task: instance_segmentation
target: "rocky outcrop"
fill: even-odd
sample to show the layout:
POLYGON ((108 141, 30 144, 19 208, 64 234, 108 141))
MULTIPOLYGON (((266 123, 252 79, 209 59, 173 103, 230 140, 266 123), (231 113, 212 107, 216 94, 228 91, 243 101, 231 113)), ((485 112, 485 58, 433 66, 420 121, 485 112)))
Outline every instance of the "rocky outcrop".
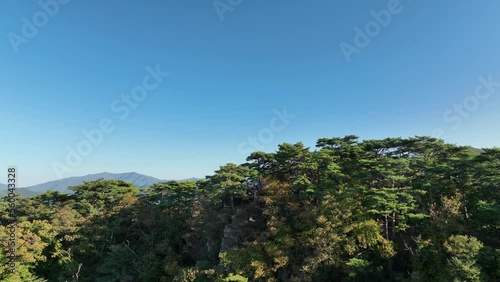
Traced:
POLYGON ((219 250, 219 254, 230 250, 236 247, 244 245, 244 243, 254 241, 258 233, 266 225, 262 217, 262 213, 260 209, 253 205, 246 206, 237 208, 231 218, 231 222, 224 226, 219 250))

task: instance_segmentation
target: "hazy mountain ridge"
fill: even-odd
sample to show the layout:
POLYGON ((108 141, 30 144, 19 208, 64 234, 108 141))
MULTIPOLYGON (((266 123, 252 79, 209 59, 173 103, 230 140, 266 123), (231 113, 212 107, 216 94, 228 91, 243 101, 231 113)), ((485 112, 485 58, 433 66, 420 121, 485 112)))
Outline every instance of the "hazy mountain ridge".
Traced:
MULTIPOLYGON (((15 194, 21 195, 21 197, 26 198, 33 197, 41 193, 37 192, 35 192, 25 188, 16 188, 15 190, 15 194)), ((7 189, 5 185, 2 185, 1 184, 0 191, 0 197, 4 197, 4 196, 8 195, 9 191, 7 189), (5 189, 4 187, 5 186, 5 189)))
POLYGON ((140 188, 148 187, 148 186, 161 181, 161 180, 156 178, 132 172, 130 173, 120 173, 116 174, 112 173, 104 172, 103 173, 91 174, 83 176, 66 178, 58 180, 48 182, 32 186, 26 187, 30 190, 37 192, 44 192, 48 190, 53 190, 62 192, 67 190, 68 187, 72 186, 76 186, 88 181, 93 181, 101 178, 106 179, 112 179, 121 180, 133 183, 135 185, 140 188))
MULTIPOLYGON (((167 181, 170 180, 163 180, 134 172, 122 173, 116 173, 102 172, 104 173, 91 174, 83 176, 65 178, 22 188, 15 188, 23 197, 25 196, 30 197, 44 192, 48 190, 53 190, 63 192, 67 192, 69 186, 76 186, 89 181, 93 181, 101 178, 106 179, 110 179, 121 180, 132 183, 139 188, 146 188, 156 183, 167 181)), ((0 183, 0 197, 7 193, 7 185, 0 183)), ((179 180, 177 181, 199 180, 199 178, 188 178, 190 179, 179 180)))

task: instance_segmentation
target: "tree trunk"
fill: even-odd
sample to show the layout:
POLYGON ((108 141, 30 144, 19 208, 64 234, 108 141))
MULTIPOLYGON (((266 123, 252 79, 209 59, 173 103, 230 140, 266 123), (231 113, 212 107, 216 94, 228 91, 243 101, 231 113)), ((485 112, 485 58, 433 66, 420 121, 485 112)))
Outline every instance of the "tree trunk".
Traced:
MULTIPOLYGON (((391 220, 391 225, 389 228, 389 215, 385 215, 385 238, 391 242, 394 236, 395 218, 395 213, 392 213, 391 220)), ((387 263, 387 273, 388 281, 392 281, 393 279, 393 258, 388 258, 387 263)))
POLYGON ((396 219, 396 215, 394 212, 392 215, 391 230, 391 236, 390 240, 393 240, 394 238, 395 229, 396 219))
POLYGON ((388 217, 389 216, 385 215, 385 237, 387 240, 391 240, 389 238, 389 230, 388 221, 388 217))

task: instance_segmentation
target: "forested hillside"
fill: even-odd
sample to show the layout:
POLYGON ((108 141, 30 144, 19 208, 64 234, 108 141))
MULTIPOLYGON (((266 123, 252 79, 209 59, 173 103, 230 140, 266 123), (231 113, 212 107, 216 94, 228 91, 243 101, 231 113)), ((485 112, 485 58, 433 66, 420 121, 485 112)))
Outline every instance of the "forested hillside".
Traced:
MULTIPOLYGON (((319 139, 315 149, 299 144, 281 144, 275 153, 256 152, 251 154, 244 165, 226 164, 202 181, 162 182, 141 190, 129 183, 119 180, 96 180, 69 188, 75 193, 46 192, 33 198, 18 199, 16 236, 18 261, 16 273, 9 273, 4 245, 0 254, 0 281, 500 281, 500 149, 492 148, 479 151, 446 143, 429 137, 400 138, 360 141, 356 136, 319 139)), ((6 201, 2 201, 0 235, 5 243, 10 218, 6 201)))

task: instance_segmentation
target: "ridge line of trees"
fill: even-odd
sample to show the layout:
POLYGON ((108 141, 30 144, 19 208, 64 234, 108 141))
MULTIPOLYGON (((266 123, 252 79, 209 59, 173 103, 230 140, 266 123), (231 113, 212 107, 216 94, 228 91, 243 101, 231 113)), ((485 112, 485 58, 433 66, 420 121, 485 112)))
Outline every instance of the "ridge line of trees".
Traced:
MULTIPOLYGON (((0 248, 0 281, 7 281, 500 281, 500 148, 475 149, 451 144, 431 137, 395 138, 359 141, 357 136, 349 135, 344 137, 319 139, 314 150, 301 143, 279 145, 275 153, 253 152, 244 164, 225 164, 204 180, 180 182, 172 181, 158 183, 146 189, 138 189, 133 184, 118 180, 98 180, 71 187, 72 194, 50 191, 32 198, 18 198, 18 264, 16 273, 10 274, 7 264, 6 247, 0 248)), ((6 242, 8 220, 7 201, 0 201, 0 242, 6 242)))

